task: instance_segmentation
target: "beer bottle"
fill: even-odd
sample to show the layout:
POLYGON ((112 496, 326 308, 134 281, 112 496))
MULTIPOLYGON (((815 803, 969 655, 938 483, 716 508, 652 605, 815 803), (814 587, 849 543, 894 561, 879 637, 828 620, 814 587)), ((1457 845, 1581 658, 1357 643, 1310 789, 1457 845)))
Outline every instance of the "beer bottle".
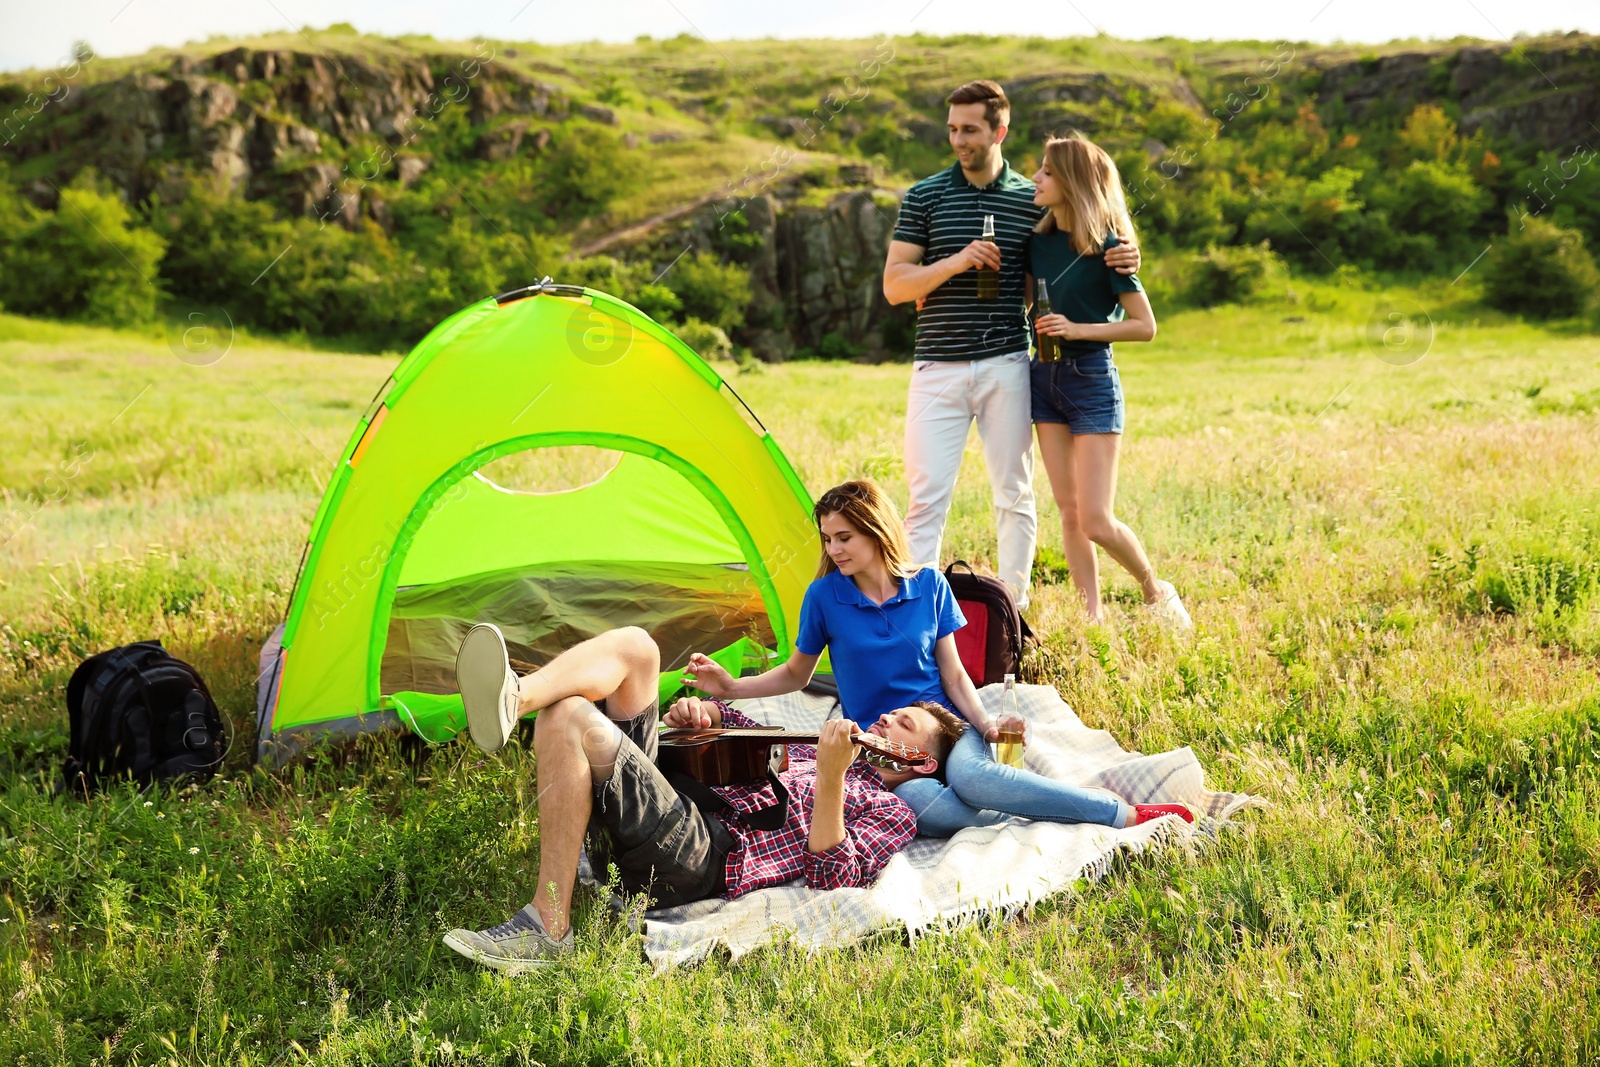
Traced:
POLYGON ((1014 674, 1005 674, 1001 713, 996 723, 998 731, 993 755, 997 762, 1019 768, 1023 766, 1026 740, 1026 723, 1019 711, 1014 674))
MULTIPOLYGON (((1061 359, 1060 341, 1058 337, 1037 332, 1036 328, 1035 337, 1037 358, 1042 362, 1053 362, 1061 359)), ((1036 324, 1039 318, 1053 313, 1053 308, 1050 302, 1045 280, 1041 277, 1037 282, 1037 293, 1032 316, 1036 324)))
MULTIPOLYGON (((994 300, 999 298, 999 278, 997 270, 987 267, 979 267, 977 274, 977 295, 979 299, 994 300)), ((996 246, 994 216, 990 214, 983 217, 983 225, 982 240, 996 246)))

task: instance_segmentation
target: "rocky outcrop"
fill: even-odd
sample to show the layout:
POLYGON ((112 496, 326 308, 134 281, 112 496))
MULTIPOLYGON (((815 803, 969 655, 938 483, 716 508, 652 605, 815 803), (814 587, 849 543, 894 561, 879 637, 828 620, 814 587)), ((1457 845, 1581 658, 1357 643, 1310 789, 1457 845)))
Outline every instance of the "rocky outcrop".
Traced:
POLYGON ((530 124, 525 121, 516 121, 485 131, 477 140, 477 154, 480 159, 493 162, 503 161, 521 154, 536 154, 548 146, 552 138, 552 132, 546 127, 530 135, 528 131, 530 124))
POLYGON ((1452 103, 1461 110, 1460 130, 1467 135, 1482 129, 1494 136, 1553 150, 1566 150, 1596 141, 1600 115, 1600 47, 1587 40, 1568 49, 1549 49, 1525 55, 1509 46, 1465 47, 1451 53, 1427 52, 1405 53, 1334 64, 1320 70, 1319 97, 1324 101, 1338 101, 1351 117, 1362 120, 1375 112, 1401 116, 1420 103, 1452 103))
MULTIPOLYGON (((480 157, 497 161, 545 147, 552 136, 546 127, 530 133, 531 120, 502 121, 501 115, 564 118, 574 107, 556 87, 483 57, 445 55, 380 61, 310 52, 238 48, 209 57, 175 56, 162 73, 141 72, 84 87, 51 106, 10 145, 14 161, 51 156, 53 185, 60 186, 85 165, 93 167, 136 202, 156 191, 181 188, 174 167, 210 175, 220 186, 250 197, 273 196, 298 210, 315 211, 337 188, 379 179, 411 182, 426 169, 426 140, 446 108, 467 107, 471 123, 493 126, 479 141, 480 157), (389 146, 354 181, 330 160, 348 158, 347 148, 375 139, 389 146)), ((585 104, 583 113, 593 121, 615 125, 611 109, 585 104)), ((43 182, 47 206, 54 207, 52 183, 43 182)), ((342 207, 337 216, 351 226, 358 220, 342 207)), ((345 194, 344 203, 360 203, 359 191, 345 194)))
POLYGON ((1463 133, 1470 134, 1482 128, 1494 136, 1524 141, 1567 154, 1581 145, 1600 149, 1600 88, 1592 82, 1568 89, 1550 92, 1531 100, 1511 105, 1476 109, 1463 115, 1460 126, 1463 133))
POLYGON ((1431 66, 1440 58, 1434 53, 1404 53, 1373 59, 1364 59, 1333 65, 1322 69, 1319 94, 1322 100, 1339 100, 1352 118, 1361 119, 1378 106, 1403 114, 1431 96, 1431 66))
POLYGON ((882 293, 882 273, 897 208, 877 203, 870 191, 839 194, 823 207, 791 207, 776 216, 773 245, 776 273, 775 295, 783 303, 791 338, 801 347, 823 352, 830 334, 859 349, 860 356, 881 356, 885 349, 882 327, 891 310, 882 293))
MULTIPOLYGON (((863 167, 857 176, 868 188, 837 194, 820 206, 805 203, 803 193, 812 185, 802 176, 747 199, 739 209, 749 235, 760 238, 760 246, 741 256, 751 274, 752 300, 744 325, 734 336, 762 360, 777 362, 805 352, 873 361, 905 356, 915 325, 909 308, 892 308, 882 295, 882 272, 897 210, 894 193, 872 189, 870 169, 863 167)), ((683 248, 716 248, 726 204, 710 204, 681 219, 672 235, 654 234, 651 243, 663 267, 683 248)))

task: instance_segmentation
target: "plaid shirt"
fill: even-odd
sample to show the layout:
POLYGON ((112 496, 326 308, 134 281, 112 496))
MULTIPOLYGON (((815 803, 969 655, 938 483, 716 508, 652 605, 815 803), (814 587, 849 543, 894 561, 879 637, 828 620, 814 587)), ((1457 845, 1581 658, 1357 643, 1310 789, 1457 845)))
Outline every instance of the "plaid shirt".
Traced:
MULTIPOLYGON (((916 821, 912 809, 887 789, 877 771, 858 758, 846 771, 843 794, 845 840, 819 854, 809 852, 808 843, 817 777, 816 748, 812 745, 790 745, 788 768, 779 775, 790 796, 784 826, 771 832, 754 830, 731 813, 717 814, 736 841, 725 862, 726 896, 733 900, 760 888, 786 883, 803 876, 808 887, 824 890, 869 885, 892 857, 915 837, 916 821)), ((770 783, 764 780, 713 788, 737 812, 750 812, 775 804, 776 798, 770 783)), ((744 727, 761 725, 723 704, 722 726, 744 727)))

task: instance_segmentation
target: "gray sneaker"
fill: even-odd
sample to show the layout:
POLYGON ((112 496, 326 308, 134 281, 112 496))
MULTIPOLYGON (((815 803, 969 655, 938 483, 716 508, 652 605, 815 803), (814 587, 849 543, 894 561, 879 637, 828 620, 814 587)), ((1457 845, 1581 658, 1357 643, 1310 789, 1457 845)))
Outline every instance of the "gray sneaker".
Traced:
POLYGON ((531 902, 506 922, 484 931, 452 930, 442 938, 449 948, 478 963, 512 975, 552 964, 560 957, 574 951, 575 939, 571 927, 562 939, 553 939, 546 932, 539 916, 531 902))
POLYGON ((457 682, 467 720, 469 735, 477 746, 487 752, 495 752, 506 743, 519 717, 520 704, 517 693, 517 678, 510 666, 503 635, 494 624, 477 624, 470 629, 461 643, 456 663, 457 682))

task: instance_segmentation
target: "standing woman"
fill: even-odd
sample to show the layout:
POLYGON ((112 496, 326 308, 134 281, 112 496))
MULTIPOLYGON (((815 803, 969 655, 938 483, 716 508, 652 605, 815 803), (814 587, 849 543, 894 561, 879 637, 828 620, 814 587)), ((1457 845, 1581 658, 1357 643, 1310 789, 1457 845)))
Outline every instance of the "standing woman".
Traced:
POLYGON ((868 731, 883 732, 894 715, 919 702, 941 706, 936 714, 956 736, 945 770, 948 786, 931 777, 904 783, 894 791, 917 812, 919 833, 946 837, 965 827, 991 824, 1015 815, 1054 821, 1095 823, 1120 828, 1171 814, 1192 822, 1194 817, 1178 805, 1132 805, 1109 792, 1082 788, 995 761, 984 739, 996 735, 956 649, 954 632, 966 623, 943 573, 913 564, 904 525, 892 503, 872 481, 850 481, 826 491, 813 509, 824 547, 818 575, 804 595, 794 653, 782 664, 758 676, 735 678, 703 654, 692 654, 684 681, 715 697, 732 699, 771 696, 798 691, 809 682, 824 647, 829 651, 845 716, 868 731), (972 726, 968 730, 946 709, 953 708, 972 726))
POLYGON ((1101 547, 1140 583, 1146 604, 1163 622, 1183 631, 1193 626, 1173 584, 1159 579, 1137 535, 1113 514, 1120 441, 1124 426, 1124 399, 1111 343, 1152 340, 1156 333, 1156 319, 1137 275, 1123 275, 1106 266, 1104 252, 1134 233, 1115 163, 1103 149, 1076 134, 1046 141, 1043 164, 1033 178, 1036 204, 1047 209, 1030 242, 1029 302, 1043 282, 1053 312, 1036 317, 1037 355, 1031 366, 1032 418, 1062 524, 1064 551, 1071 577, 1083 599, 1090 619, 1099 622, 1102 613, 1096 545, 1101 547))

